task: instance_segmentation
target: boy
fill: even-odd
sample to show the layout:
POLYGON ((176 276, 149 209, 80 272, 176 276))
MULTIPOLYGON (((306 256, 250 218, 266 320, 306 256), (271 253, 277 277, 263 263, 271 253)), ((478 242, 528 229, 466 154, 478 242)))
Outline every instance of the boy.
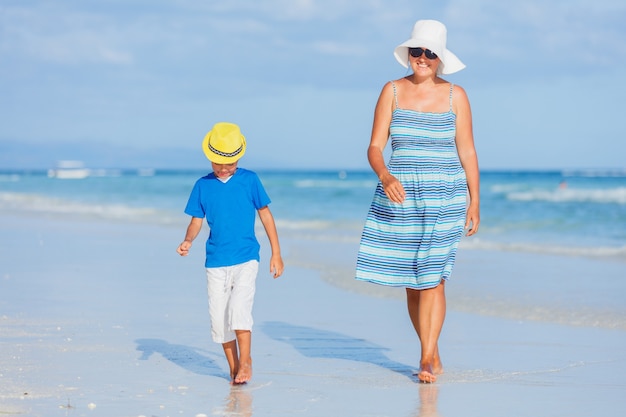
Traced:
POLYGON ((271 245, 270 271, 275 279, 282 274, 284 268, 274 219, 268 206, 270 200, 255 172, 237 167, 238 160, 245 154, 246 141, 237 125, 230 123, 217 123, 205 137, 203 143, 203 151, 212 164, 213 172, 195 182, 184 213, 192 216, 184 240, 176 250, 182 256, 186 256, 201 228, 205 217, 211 230, 206 244, 205 268, 207 272, 209 307, 211 322, 212 339, 217 343, 221 343, 229 365, 232 384, 243 384, 250 380, 252 373, 251 348, 252 310, 259 259, 260 246, 255 235, 255 220, 257 211, 271 245))

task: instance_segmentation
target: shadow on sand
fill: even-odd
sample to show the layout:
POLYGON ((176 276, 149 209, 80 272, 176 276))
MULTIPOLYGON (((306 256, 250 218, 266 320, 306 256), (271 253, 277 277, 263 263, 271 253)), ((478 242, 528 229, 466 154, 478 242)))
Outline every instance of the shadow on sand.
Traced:
POLYGON ((304 356, 318 358, 331 358, 370 363, 396 372, 413 380, 413 372, 410 366, 389 359, 383 352, 389 349, 374 344, 363 339, 358 339, 339 333, 281 322, 266 322, 259 327, 272 339, 291 344, 296 349, 304 356))
POLYGON ((206 375, 224 378, 230 381, 230 377, 228 373, 224 372, 214 360, 200 353, 202 349, 181 345, 171 344, 163 340, 157 339, 136 339, 137 350, 142 352, 140 360, 148 360, 152 354, 157 353, 167 360, 180 367, 199 375, 206 375))

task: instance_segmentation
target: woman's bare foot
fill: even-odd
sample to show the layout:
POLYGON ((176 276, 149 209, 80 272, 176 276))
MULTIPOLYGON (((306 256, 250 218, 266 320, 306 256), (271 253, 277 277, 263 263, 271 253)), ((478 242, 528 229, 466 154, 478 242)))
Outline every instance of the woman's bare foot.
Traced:
POLYGON ((422 364, 419 372, 417 376, 418 376, 419 381, 425 383, 433 383, 435 382, 437 378, 433 370, 433 369, 432 365, 428 364, 422 364))
POLYGON ((252 373, 252 362, 253 361, 249 360, 244 362, 240 362, 238 371, 233 381, 234 384, 244 384, 251 379, 252 373))
POLYGON ((434 363, 432 368, 434 375, 440 375, 444 373, 443 366, 441 361, 439 358, 435 358, 434 363))

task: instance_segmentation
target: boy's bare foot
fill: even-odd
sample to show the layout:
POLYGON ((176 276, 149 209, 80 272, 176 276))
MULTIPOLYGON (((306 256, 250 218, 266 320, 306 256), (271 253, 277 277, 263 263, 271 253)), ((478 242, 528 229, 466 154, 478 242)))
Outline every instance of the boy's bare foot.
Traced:
POLYGON ((437 378, 434 372, 433 373, 433 369, 432 365, 428 364, 423 364, 417 376, 418 376, 419 381, 425 383, 433 383, 435 382, 437 378))
POLYGON ((238 372, 234 379, 234 384, 243 384, 250 380, 252 375, 252 361, 251 360, 240 363, 238 372))

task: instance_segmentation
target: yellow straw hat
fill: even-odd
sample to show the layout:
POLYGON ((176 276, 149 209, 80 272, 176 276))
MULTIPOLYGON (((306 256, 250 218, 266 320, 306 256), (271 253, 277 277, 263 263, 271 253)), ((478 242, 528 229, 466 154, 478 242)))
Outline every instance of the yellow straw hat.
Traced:
POLYGON ((205 136, 203 142, 203 150, 207 158, 211 161, 218 164, 227 164, 234 163, 244 155, 246 148, 246 142, 245 138, 241 133, 240 129, 237 125, 232 123, 221 122, 215 124, 212 129, 205 136))

